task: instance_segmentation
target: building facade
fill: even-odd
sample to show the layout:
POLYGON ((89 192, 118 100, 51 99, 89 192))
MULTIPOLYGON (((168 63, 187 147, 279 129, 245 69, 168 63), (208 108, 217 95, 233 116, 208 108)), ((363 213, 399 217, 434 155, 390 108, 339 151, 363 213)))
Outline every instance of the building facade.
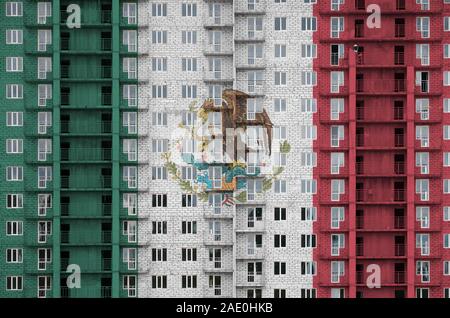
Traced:
POLYGON ((0 297, 284 297, 295 298, 450 297, 450 178, 446 170, 450 163, 447 141, 450 137, 450 99, 446 98, 450 77, 447 67, 450 51, 450 1, 442 0, 299 0, 230 0, 150 1, 27 0, 2 2, 0 8, 1 76, 0 115, 5 117, 0 133, 3 144, 1 168, 5 180, 0 185, 0 223, 5 224, 0 234, 0 297))

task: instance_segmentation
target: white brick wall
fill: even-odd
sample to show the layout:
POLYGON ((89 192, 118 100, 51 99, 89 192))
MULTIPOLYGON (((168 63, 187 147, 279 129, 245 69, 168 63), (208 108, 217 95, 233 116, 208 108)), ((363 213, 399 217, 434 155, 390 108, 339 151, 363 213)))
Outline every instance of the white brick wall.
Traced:
MULTIPOLYGON (((210 219, 204 218, 203 211, 209 207, 199 200, 197 208, 181 208, 181 189, 169 176, 169 180, 151 180, 151 167, 165 164, 160 155, 151 153, 151 140, 168 138, 181 121, 180 112, 187 109, 192 99, 181 99, 181 84, 186 83, 197 85, 197 95, 200 100, 208 96, 207 84, 204 80, 204 70, 208 69, 208 56, 203 55, 208 49, 208 29, 203 24, 211 24, 208 15, 208 3, 214 1, 190 0, 189 3, 197 3, 197 17, 181 17, 181 0, 166 0, 168 17, 151 17, 151 3, 158 1, 139 2, 139 24, 149 26, 139 30, 139 52, 143 53, 139 59, 139 77, 149 82, 140 84, 139 121, 140 140, 139 145, 140 160, 150 163, 139 167, 139 184, 148 189, 139 193, 139 212, 142 217, 139 224, 139 239, 142 246, 139 251, 139 262, 141 270, 138 282, 138 296, 143 297, 214 297, 214 291, 208 287, 209 275, 221 275, 221 296, 234 297, 246 297, 248 288, 254 288, 247 281, 247 259, 236 258, 236 255, 246 255, 247 243, 247 210, 248 204, 236 206, 234 219, 222 219, 222 236, 232 245, 220 246, 205 245, 205 237, 209 230, 208 223, 210 219), (211 247, 222 248, 222 267, 226 272, 210 273, 215 270, 209 261, 208 251, 211 247), (154 110, 168 113, 168 127, 151 126, 151 114, 154 110), (151 57, 166 57, 168 61, 168 72, 151 72, 151 57), (168 88, 168 99, 151 99, 151 84, 166 84, 168 88), (168 207, 151 208, 151 193, 168 193, 168 207), (168 30, 168 44, 150 44, 152 30, 168 30), (168 248, 168 262, 151 262, 151 248, 168 248), (181 30, 197 30, 197 45, 189 45, 181 43, 181 30), (181 57, 197 58, 197 72, 181 72, 181 57), (151 221, 168 221, 167 235, 151 235, 151 221), (181 251, 182 247, 197 248, 197 262, 181 262, 181 251), (181 289, 181 275, 197 275, 197 289, 181 289), (168 289, 151 288, 151 275, 167 275, 168 289), (197 221, 197 235, 181 234, 181 221, 197 221)), ((281 177, 287 181, 287 194, 276 194, 270 189, 265 195, 263 218, 264 227, 262 256, 263 268, 262 280, 256 288, 262 288, 262 297, 273 297, 275 288, 286 289, 286 297, 300 297, 300 288, 312 288, 312 277, 300 275, 300 261, 312 260, 312 250, 300 248, 300 234, 312 233, 312 223, 300 221, 300 207, 312 205, 312 197, 300 194, 299 179, 312 177, 312 168, 301 168, 298 164, 301 149, 312 149, 312 142, 300 139, 296 129, 301 124, 312 125, 312 115, 299 112, 300 98, 312 98, 312 88, 300 86, 300 70, 312 68, 312 59, 301 59, 299 43, 312 42, 312 34, 300 31, 300 16, 312 15, 312 6, 299 1, 277 4, 272 1, 260 0, 261 7, 267 9, 263 19, 264 32, 263 53, 264 77, 263 104, 275 126, 282 125, 287 127, 289 142, 292 148, 288 156, 288 164, 281 177), (274 17, 287 16, 288 31, 274 32, 274 17), (287 71, 287 84, 284 88, 274 85, 274 71, 287 71), (274 44, 287 44, 287 58, 274 59, 274 44), (287 111, 279 114, 274 111, 274 98, 287 98, 287 111), (273 266, 275 261, 287 262, 287 275, 275 276, 273 266), (274 221, 274 207, 287 207, 287 221, 274 221), (274 234, 283 234, 287 236, 287 248, 274 248, 274 234)), ((247 91, 247 69, 235 69, 234 65, 247 64, 247 42, 232 40, 245 38, 247 34, 247 16, 233 13, 247 8, 245 0, 235 1, 215 1, 224 5, 222 12, 225 24, 234 24, 234 28, 226 27, 212 29, 223 32, 222 41, 224 50, 236 53, 232 56, 223 56, 222 70, 225 78, 234 78, 233 87, 247 91)))

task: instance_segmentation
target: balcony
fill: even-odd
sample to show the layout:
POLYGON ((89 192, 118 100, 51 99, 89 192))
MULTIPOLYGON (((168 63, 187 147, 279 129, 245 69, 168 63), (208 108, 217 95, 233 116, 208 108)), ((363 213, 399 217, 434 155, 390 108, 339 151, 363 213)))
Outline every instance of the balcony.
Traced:
POLYGON ((406 253, 406 249, 404 244, 394 244, 391 249, 387 246, 381 245, 373 246, 369 249, 365 248, 364 244, 356 244, 356 256, 361 258, 376 259, 392 259, 405 257, 406 253))
POLYGON ((77 120, 77 121, 60 121, 61 127, 61 134, 74 135, 92 135, 111 134, 112 130, 112 123, 107 121, 93 122, 77 120))
POLYGON ((366 94, 371 95, 379 95, 404 94, 406 91, 406 80, 402 79, 390 80, 391 79, 381 80, 370 80, 356 79, 356 90, 357 94, 361 94, 362 95, 366 94))
POLYGON ((233 78, 232 74, 229 73, 231 72, 223 71, 203 71, 203 79, 205 82, 216 83, 233 83, 233 78))
POLYGON ((263 30, 259 30, 255 31, 250 31, 246 33, 243 35, 239 35, 239 36, 235 38, 235 42, 264 42, 265 40, 265 31, 263 30))
POLYGON ((257 247, 259 248, 250 248, 238 249, 236 258, 239 260, 251 260, 264 259, 265 257, 264 249, 261 247, 257 247))
POLYGON ((108 287, 102 286, 103 287, 93 288, 89 288, 83 287, 79 289, 75 288, 61 287, 60 295, 61 293, 61 298, 111 298, 112 294, 112 287, 108 287))
POLYGON ((98 177, 92 176, 87 179, 83 179, 66 176, 61 176, 61 190, 96 190, 100 191, 106 189, 111 189, 111 180, 112 182, 111 176, 96 176, 98 177))
POLYGON ((387 58, 381 61, 379 55, 376 55, 364 53, 358 53, 356 60, 358 67, 374 67, 378 68, 382 67, 384 62, 386 67, 403 66, 405 65, 405 54, 402 52, 394 52, 392 59, 387 58))
POLYGON ((209 219, 232 219, 234 216, 234 207, 230 206, 219 206, 215 207, 211 206, 208 206, 203 208, 203 212, 204 218, 209 219))
MULTIPOLYGON (((208 259, 204 259, 203 266, 203 271, 206 273, 231 273, 233 272, 233 268, 231 262, 226 262, 227 258, 221 257, 216 257, 213 262, 208 259)), ((227 255, 230 256, 231 258, 231 255, 227 255)))
POLYGON ((79 231, 75 232, 76 231, 61 231, 61 245, 94 245, 111 244, 112 240, 112 231, 91 232, 83 231, 84 232, 79 231))
MULTIPOLYGON (((406 273, 402 271, 402 272, 397 271, 393 273, 393 278, 391 274, 390 276, 392 277, 382 279, 381 284, 381 286, 387 286, 404 285, 406 282, 406 273)), ((357 271, 356 274, 356 284, 362 286, 366 286, 366 278, 367 280, 369 274, 365 274, 365 273, 361 271, 357 271)))
POLYGON ((111 80, 112 74, 112 70, 111 66, 92 67, 90 68, 70 66, 68 65, 61 65, 61 81, 83 81, 81 82, 89 81, 102 81, 111 80))
POLYGON ((239 1, 236 3, 235 14, 238 15, 261 15, 266 13, 266 0, 261 0, 257 1, 253 0, 254 1, 239 1))
MULTIPOLYGON (((111 10, 99 10, 98 8, 93 12, 97 11, 98 15, 95 16, 91 15, 81 15, 81 26, 84 27, 90 27, 110 25, 112 21, 112 17, 111 10)), ((67 19, 69 15, 69 13, 65 11, 60 11, 60 24, 65 27, 67 24, 67 19)))
POLYGON ((112 156, 111 155, 112 149, 100 148, 61 148, 61 162, 96 162, 111 161, 112 156))
POLYGON ((112 106, 112 93, 100 93, 99 96, 101 98, 97 98, 87 104, 85 100, 81 101, 79 95, 75 94, 65 93, 61 93, 61 107, 64 108, 95 108, 107 106, 112 106), (76 101, 72 100, 73 97, 76 97, 73 99, 79 99, 76 101))
POLYGON ((261 287, 265 285, 265 279, 263 274, 261 273, 255 273, 257 274, 239 275, 236 284, 237 287, 261 287))
POLYGON ((60 41, 61 49, 61 54, 96 54, 104 52, 109 54, 112 49, 112 38, 100 38, 99 40, 87 43, 76 43, 76 46, 70 39, 66 37, 62 37, 60 41))
POLYGON ((212 234, 208 232, 209 233, 205 233, 204 238, 204 244, 210 246, 224 246, 233 245, 233 241, 232 239, 231 232, 229 231, 224 232, 212 234))
POLYGON ((78 205, 67 203, 61 203, 61 217, 86 219, 91 218, 97 218, 110 217, 112 213, 112 203, 95 204, 91 204, 87 207, 81 207, 78 205), (80 211, 84 211, 81 214, 80 211))
POLYGON ((380 204, 385 203, 393 203, 404 202, 406 198, 406 191, 402 189, 394 189, 390 191, 383 191, 383 192, 365 189, 356 189, 356 201, 360 203, 376 203, 380 204))
POLYGON ((89 259, 89 262, 85 262, 79 259, 75 259, 61 258, 61 271, 66 273, 66 269, 69 264, 77 264, 80 266, 81 272, 86 273, 98 273, 107 272, 112 270, 112 262, 111 258, 89 259))

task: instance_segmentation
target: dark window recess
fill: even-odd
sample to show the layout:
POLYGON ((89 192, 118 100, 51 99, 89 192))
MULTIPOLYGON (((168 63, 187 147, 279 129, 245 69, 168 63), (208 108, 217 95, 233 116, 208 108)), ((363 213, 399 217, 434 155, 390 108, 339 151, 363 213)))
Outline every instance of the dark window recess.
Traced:
POLYGON ((60 91, 61 93, 61 105, 66 106, 70 105, 70 87, 61 87, 60 91))
POLYGON ((112 104, 112 87, 108 86, 103 86, 101 89, 101 104, 104 106, 111 106, 112 104))
POLYGON ((355 21, 355 38, 360 38, 364 37, 364 20, 358 20, 360 19, 356 20, 355 21))
POLYGON ((394 64, 397 65, 403 65, 405 64, 404 57, 404 46, 395 46, 394 51, 394 64))
POLYGON ((405 37, 405 20, 401 18, 396 18, 395 21, 395 37, 405 37))

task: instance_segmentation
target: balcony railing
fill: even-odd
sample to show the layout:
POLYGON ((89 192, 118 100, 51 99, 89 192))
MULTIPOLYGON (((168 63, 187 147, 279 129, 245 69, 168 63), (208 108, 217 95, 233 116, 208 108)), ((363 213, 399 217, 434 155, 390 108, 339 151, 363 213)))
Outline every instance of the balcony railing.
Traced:
POLYGON ((112 239, 112 232, 110 231, 102 231, 98 237, 98 233, 93 233, 89 235, 77 235, 76 237, 72 236, 70 231, 62 231, 60 232, 61 236, 61 243, 64 244, 84 244, 82 245, 89 244, 107 244, 111 243, 112 239))
POLYGON ((359 229, 363 229, 364 227, 364 216, 356 216, 356 228, 359 229))
POLYGON ((81 289, 75 288, 61 287, 60 291, 61 297, 62 298, 111 298, 112 292, 112 287, 106 286, 102 286, 98 288, 79 288, 81 289))
POLYGON ((362 162, 356 162, 356 174, 360 175, 363 174, 364 174, 364 163, 362 162))
POLYGON ((396 24, 395 27, 395 33, 394 33, 396 38, 401 38, 405 37, 406 32, 405 31, 405 24, 396 24))
POLYGON ((64 121, 64 120, 60 122, 61 128, 61 133, 68 134, 108 134, 112 132, 112 123, 107 121, 94 122, 82 121, 64 121))
POLYGON ((81 209, 84 211, 88 211, 88 213, 78 214, 80 213, 74 213, 74 211, 80 211, 81 208, 78 206, 74 206, 72 207, 70 203, 61 203, 61 215, 64 216, 75 216, 75 215, 80 217, 93 216, 111 216, 112 208, 112 204, 110 203, 94 204, 89 204, 88 207, 81 209))
POLYGON ((375 94, 390 93, 401 93, 405 92, 406 88, 406 81, 403 79, 388 80, 390 79, 382 80, 372 80, 356 79, 356 91, 359 93, 371 93, 375 94))
POLYGON ((112 70, 111 66, 92 67, 88 68, 78 68, 73 66, 65 65, 61 65, 61 78, 64 79, 107 79, 111 78, 112 74, 112 70))
POLYGON ((113 149, 105 148, 61 148, 61 161, 110 161, 112 157, 111 154, 113 149))
POLYGON ((364 244, 356 244, 356 256, 364 256, 364 244))
POLYGON ((402 134, 395 134, 394 139, 394 146, 397 147, 404 147, 405 145, 405 136, 402 134))
POLYGON ((406 273, 403 271, 396 271, 394 274, 394 283, 397 284, 404 284, 406 281, 406 273))
POLYGON ((64 189, 107 189, 111 188, 111 176, 103 176, 95 178, 93 177, 83 180, 72 178, 69 176, 61 176, 61 188, 64 189))
POLYGON ((364 189, 356 189, 356 201, 359 202, 401 202, 405 201, 405 190, 401 189, 397 189, 391 190, 393 192, 386 191, 380 192, 376 192, 372 190, 364 189))
POLYGON ((405 244, 395 244, 395 256, 405 256, 405 244))

